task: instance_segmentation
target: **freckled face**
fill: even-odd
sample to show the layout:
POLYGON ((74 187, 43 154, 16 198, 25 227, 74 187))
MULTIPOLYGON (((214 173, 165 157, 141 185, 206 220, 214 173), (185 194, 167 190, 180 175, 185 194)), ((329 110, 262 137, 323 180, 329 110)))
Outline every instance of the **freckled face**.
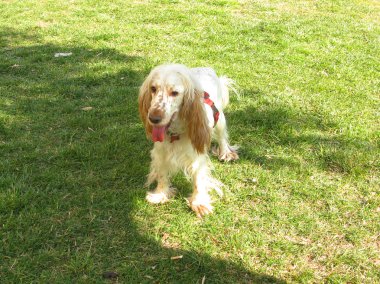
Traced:
POLYGON ((185 88, 179 74, 171 74, 164 76, 160 76, 154 77, 151 84, 150 89, 152 96, 151 106, 148 113, 151 124, 156 125, 161 125, 161 126, 169 124, 171 120, 176 118, 183 100, 185 88))

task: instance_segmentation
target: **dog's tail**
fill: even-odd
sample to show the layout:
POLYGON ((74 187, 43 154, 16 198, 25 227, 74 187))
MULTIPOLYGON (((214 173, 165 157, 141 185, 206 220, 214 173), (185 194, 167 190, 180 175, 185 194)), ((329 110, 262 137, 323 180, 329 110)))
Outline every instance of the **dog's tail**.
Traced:
POLYGON ((228 105, 230 96, 230 91, 231 91, 236 95, 237 95, 239 99, 240 95, 237 89, 235 81, 231 79, 226 76, 222 76, 218 78, 221 84, 222 92, 222 104, 223 108, 224 108, 228 105))

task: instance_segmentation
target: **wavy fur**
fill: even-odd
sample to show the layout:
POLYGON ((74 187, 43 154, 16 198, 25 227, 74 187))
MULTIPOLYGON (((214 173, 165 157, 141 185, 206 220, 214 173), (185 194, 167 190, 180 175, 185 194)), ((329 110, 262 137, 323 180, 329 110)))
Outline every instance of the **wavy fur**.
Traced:
POLYGON ((147 137, 150 138, 152 134, 152 125, 149 123, 148 118, 148 112, 151 104, 152 96, 151 92, 150 91, 151 86, 150 86, 152 74, 146 78, 146 79, 140 88, 139 93, 138 101, 139 107, 139 111, 140 117, 144 125, 146 132, 147 137))
POLYGON ((187 133, 190 139, 193 146, 198 153, 205 153, 208 149, 210 145, 211 141, 211 129, 208 125, 208 120, 205 108, 203 101, 203 93, 199 90, 195 89, 194 84, 189 84, 185 93, 184 98, 183 104, 180 113, 180 118, 186 121, 187 127, 187 133))
POLYGON ((193 194, 188 200, 189 206, 199 217, 211 213, 213 209, 209 193, 211 189, 222 195, 221 188, 222 184, 211 175, 211 166, 208 151, 213 133, 219 145, 217 152, 220 160, 227 161, 239 159, 234 147, 229 145, 225 118, 222 109, 228 101, 228 85, 226 79, 219 79, 211 68, 204 68, 190 69, 182 65, 173 64, 158 66, 152 70, 141 86, 138 99, 140 116, 145 128, 147 136, 155 141, 151 154, 152 159, 147 184, 157 183, 155 190, 148 193, 146 199, 152 203, 164 203, 174 196, 175 192, 170 184, 170 177, 181 169, 193 183, 193 194), (203 97, 205 91, 210 94, 211 98, 220 109, 219 120, 214 129, 213 113, 210 107, 204 104, 203 97), (156 139, 152 131, 153 129, 161 135, 165 128, 164 140, 156 139), (154 116, 158 112, 161 118, 159 122, 149 120, 150 114, 154 116), (179 136, 179 140, 171 141, 171 132, 179 136))

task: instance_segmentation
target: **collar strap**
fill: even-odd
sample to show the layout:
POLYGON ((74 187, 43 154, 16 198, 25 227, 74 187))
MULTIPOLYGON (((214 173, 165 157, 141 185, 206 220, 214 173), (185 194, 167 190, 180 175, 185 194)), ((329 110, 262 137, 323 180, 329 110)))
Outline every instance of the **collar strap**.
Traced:
MULTIPOLYGON (((216 107, 214 102, 210 99, 210 95, 206 92, 204 92, 204 97, 203 95, 204 101, 204 103, 208 105, 212 108, 213 112, 214 122, 214 128, 217 123, 219 118, 220 113, 218 109, 216 107)), ((172 133, 171 135, 170 133, 170 142, 172 143, 180 139, 180 136, 181 135, 172 133)))
POLYGON ((178 134, 171 134, 170 137, 170 143, 172 143, 180 139, 180 135, 178 134))
POLYGON ((218 109, 216 107, 214 102, 210 99, 210 95, 206 92, 204 92, 204 103, 205 103, 211 107, 213 111, 214 123, 214 128, 217 123, 219 118, 220 113, 218 109))

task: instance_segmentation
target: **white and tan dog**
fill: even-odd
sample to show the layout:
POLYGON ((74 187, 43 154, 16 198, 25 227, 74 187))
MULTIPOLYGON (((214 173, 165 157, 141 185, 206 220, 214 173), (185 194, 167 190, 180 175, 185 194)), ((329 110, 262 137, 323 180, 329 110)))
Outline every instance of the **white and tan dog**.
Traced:
POLYGON ((157 66, 153 69, 145 80, 140 89, 139 98, 139 108, 140 116, 144 124, 148 138, 154 140, 154 145, 151 155, 152 160, 148 177, 147 186, 156 181, 157 185, 155 190, 147 193, 146 199, 151 203, 164 203, 174 196, 175 192, 170 183, 170 177, 178 171, 183 170, 185 174, 193 182, 193 195, 188 199, 191 209, 200 217, 210 213, 213 209, 209 193, 213 188, 219 195, 223 195, 220 188, 222 184, 211 176, 210 163, 208 153, 212 136, 217 140, 219 146, 216 152, 220 160, 229 161, 238 159, 236 148, 229 145, 226 122, 222 109, 229 103, 229 92, 228 88, 232 86, 232 81, 226 77, 218 77, 212 68, 196 68, 190 69, 183 65, 175 64, 157 66))

